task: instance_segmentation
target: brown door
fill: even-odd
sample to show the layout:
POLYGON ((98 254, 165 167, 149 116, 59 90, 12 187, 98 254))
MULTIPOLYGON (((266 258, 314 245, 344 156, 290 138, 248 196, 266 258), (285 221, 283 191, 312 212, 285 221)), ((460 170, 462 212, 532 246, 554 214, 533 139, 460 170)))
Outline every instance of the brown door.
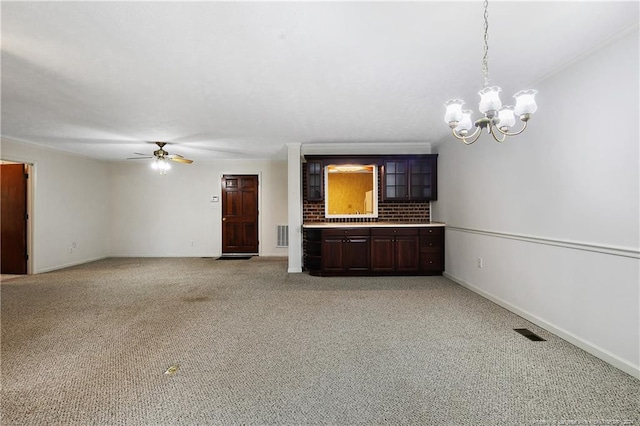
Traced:
POLYGON ((0 208, 1 225, 0 262, 2 274, 27 274, 27 176, 24 164, 5 164, 0 166, 0 189, 1 193, 0 208))
POLYGON ((222 254, 258 254, 258 175, 224 175, 222 179, 222 254))

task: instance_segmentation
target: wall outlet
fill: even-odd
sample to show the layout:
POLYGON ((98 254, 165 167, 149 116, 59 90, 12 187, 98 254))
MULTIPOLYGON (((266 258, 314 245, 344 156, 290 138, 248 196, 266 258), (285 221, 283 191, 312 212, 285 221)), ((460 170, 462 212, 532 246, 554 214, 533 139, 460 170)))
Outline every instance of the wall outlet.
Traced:
POLYGON ((483 268, 483 259, 480 257, 478 257, 477 260, 477 267, 479 268, 483 268))
POLYGON ((194 247, 195 245, 194 241, 192 239, 191 243, 191 247, 194 247))
POLYGON ((71 246, 73 249, 77 248, 78 245, 76 241, 73 241, 71 245, 71 246))
POLYGON ((72 252, 73 254, 73 247, 69 247, 68 251, 70 255, 72 252))

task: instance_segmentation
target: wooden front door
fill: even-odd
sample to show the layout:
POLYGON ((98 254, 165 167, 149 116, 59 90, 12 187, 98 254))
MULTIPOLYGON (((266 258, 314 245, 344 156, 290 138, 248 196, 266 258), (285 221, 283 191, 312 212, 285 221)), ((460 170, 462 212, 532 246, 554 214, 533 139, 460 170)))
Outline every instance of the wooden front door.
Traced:
POLYGON ((258 175, 224 175, 222 179, 222 254, 258 254, 258 175))
POLYGON ((1 223, 0 248, 0 262, 2 274, 27 274, 27 176, 24 164, 5 164, 0 166, 0 189, 1 193, 0 208, 1 223))

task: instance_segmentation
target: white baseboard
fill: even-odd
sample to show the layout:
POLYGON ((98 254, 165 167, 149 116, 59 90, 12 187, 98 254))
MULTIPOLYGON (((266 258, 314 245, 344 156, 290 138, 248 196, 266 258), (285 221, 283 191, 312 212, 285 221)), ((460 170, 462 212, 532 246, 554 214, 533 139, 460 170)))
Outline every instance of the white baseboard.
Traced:
POLYGON ((208 253, 202 254, 191 254, 187 255, 183 254, 138 254, 131 253, 127 254, 112 254, 106 257, 111 258, 216 258, 221 256, 221 254, 213 254, 208 253))
MULTIPOLYGON (((113 254, 106 257, 119 258, 217 258, 223 255, 219 253, 217 254, 204 253, 206 254, 191 254, 187 255, 183 254, 133 254, 113 254)), ((256 256, 259 257, 278 257, 285 258, 288 256, 278 253, 263 253, 256 256)))
POLYGON ((94 258, 86 259, 73 262, 55 266, 42 269, 37 269, 34 274, 44 273, 66 268, 83 264, 92 262, 104 259, 109 256, 100 256, 94 258))
POLYGON ((640 379, 640 366, 636 365, 613 354, 608 351, 597 346, 588 341, 581 338, 568 331, 554 325, 543 319, 485 291, 474 285, 469 283, 462 279, 454 276, 444 271, 443 276, 453 281, 516 314, 576 346, 597 357, 617 368, 634 377, 640 379))

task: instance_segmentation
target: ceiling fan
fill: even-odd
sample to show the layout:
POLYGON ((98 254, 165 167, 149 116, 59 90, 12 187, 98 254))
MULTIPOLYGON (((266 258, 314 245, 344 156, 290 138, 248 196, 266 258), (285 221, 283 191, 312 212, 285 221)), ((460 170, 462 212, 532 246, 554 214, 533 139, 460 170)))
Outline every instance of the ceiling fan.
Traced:
POLYGON ((159 170, 161 174, 165 174, 171 167, 169 163, 171 161, 188 164, 193 163, 193 160, 187 159, 178 154, 170 154, 162 148, 168 143, 164 142, 154 142, 160 148, 154 151, 153 150, 153 155, 151 155, 134 152, 134 154, 141 156, 139 157, 133 157, 127 158, 128 160, 147 159, 155 159, 151 166, 155 170, 159 170))

